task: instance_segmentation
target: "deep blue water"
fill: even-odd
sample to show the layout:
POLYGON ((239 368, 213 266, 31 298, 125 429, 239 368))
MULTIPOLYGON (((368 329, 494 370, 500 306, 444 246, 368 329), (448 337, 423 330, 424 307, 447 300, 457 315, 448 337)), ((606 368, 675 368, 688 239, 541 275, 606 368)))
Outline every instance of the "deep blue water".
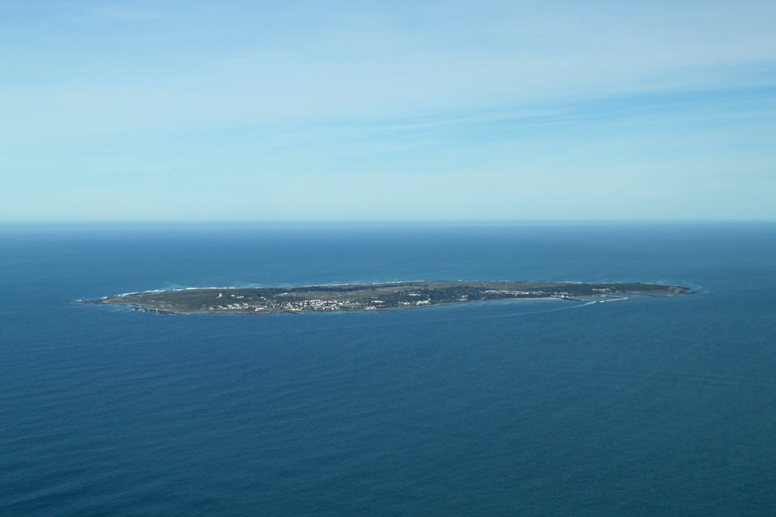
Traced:
POLYGON ((773 516, 776 507, 776 223, 662 224, 326 225, 0 225, 0 515, 27 516, 158 515, 217 516, 270 515, 773 516), (506 301, 393 311, 251 316, 213 315, 171 316, 71 302, 129 291, 192 286, 292 285, 437 279, 483 279, 665 282, 692 286, 697 294, 671 297, 633 297, 626 301, 585 306, 565 301, 506 301))

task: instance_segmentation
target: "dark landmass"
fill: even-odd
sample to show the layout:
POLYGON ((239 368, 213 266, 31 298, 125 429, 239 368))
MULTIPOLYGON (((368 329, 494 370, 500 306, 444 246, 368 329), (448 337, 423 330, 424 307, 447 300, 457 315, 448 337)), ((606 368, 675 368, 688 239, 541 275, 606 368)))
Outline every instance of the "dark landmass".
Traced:
POLYGON ((128 305, 150 311, 180 314, 209 313, 242 313, 261 314, 283 312, 361 310, 395 309, 489 300, 556 298, 577 300, 581 297, 598 297, 600 302, 630 294, 647 295, 681 294, 687 291, 685 287, 642 283, 557 283, 492 281, 478 282, 410 282, 375 284, 360 284, 267 288, 205 288, 123 294, 90 301, 90 303, 128 305))

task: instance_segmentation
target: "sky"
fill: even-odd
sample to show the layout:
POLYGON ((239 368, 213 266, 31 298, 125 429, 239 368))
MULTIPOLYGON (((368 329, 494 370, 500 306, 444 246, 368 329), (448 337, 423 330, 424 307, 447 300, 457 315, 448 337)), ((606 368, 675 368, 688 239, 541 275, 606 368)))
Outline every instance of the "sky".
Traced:
POLYGON ((175 1, 3 0, 0 4, 0 221, 365 220, 771 220, 776 218, 776 4, 770 1, 447 1, 175 1))

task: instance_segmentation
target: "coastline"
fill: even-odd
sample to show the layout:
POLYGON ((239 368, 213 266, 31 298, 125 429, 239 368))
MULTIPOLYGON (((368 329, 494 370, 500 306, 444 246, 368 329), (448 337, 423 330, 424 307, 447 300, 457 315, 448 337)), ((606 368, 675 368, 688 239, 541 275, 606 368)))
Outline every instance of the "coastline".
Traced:
POLYGON ((644 283, 520 282, 498 281, 442 281, 432 282, 415 281, 372 284, 347 284, 277 287, 231 288, 188 288, 127 293, 86 301, 86 303, 130 306, 135 310, 168 314, 260 314, 404 309, 474 302, 516 299, 557 299, 587 303, 603 303, 626 300, 625 295, 662 295, 688 293, 687 287, 644 283))

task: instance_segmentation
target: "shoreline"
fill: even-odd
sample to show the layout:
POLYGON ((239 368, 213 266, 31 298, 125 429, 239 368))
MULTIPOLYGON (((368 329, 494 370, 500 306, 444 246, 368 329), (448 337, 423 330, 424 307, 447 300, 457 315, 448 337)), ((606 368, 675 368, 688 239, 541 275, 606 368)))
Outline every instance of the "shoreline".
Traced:
MULTIPOLYGON (((89 300, 75 300, 78 302, 101 305, 124 306, 131 311, 163 314, 168 315, 193 315, 202 314, 216 316, 225 315, 248 316, 260 316, 278 314, 292 314, 299 315, 303 313, 318 313, 323 314, 347 312, 378 312, 402 310, 424 309, 435 307, 493 302, 499 302, 520 300, 525 301, 545 301, 549 300, 570 301, 576 302, 584 305, 588 304, 603 303, 603 301, 577 299, 548 296, 548 297, 514 298, 483 300, 474 300, 463 302, 447 302, 418 306, 386 307, 377 307, 373 309, 365 309, 361 308, 355 309, 321 310, 283 310, 262 312, 238 311, 221 312, 203 311, 182 312, 171 310, 152 308, 140 305, 120 304, 107 304, 89 300)), ((627 300, 629 298, 623 298, 611 301, 627 300)))

